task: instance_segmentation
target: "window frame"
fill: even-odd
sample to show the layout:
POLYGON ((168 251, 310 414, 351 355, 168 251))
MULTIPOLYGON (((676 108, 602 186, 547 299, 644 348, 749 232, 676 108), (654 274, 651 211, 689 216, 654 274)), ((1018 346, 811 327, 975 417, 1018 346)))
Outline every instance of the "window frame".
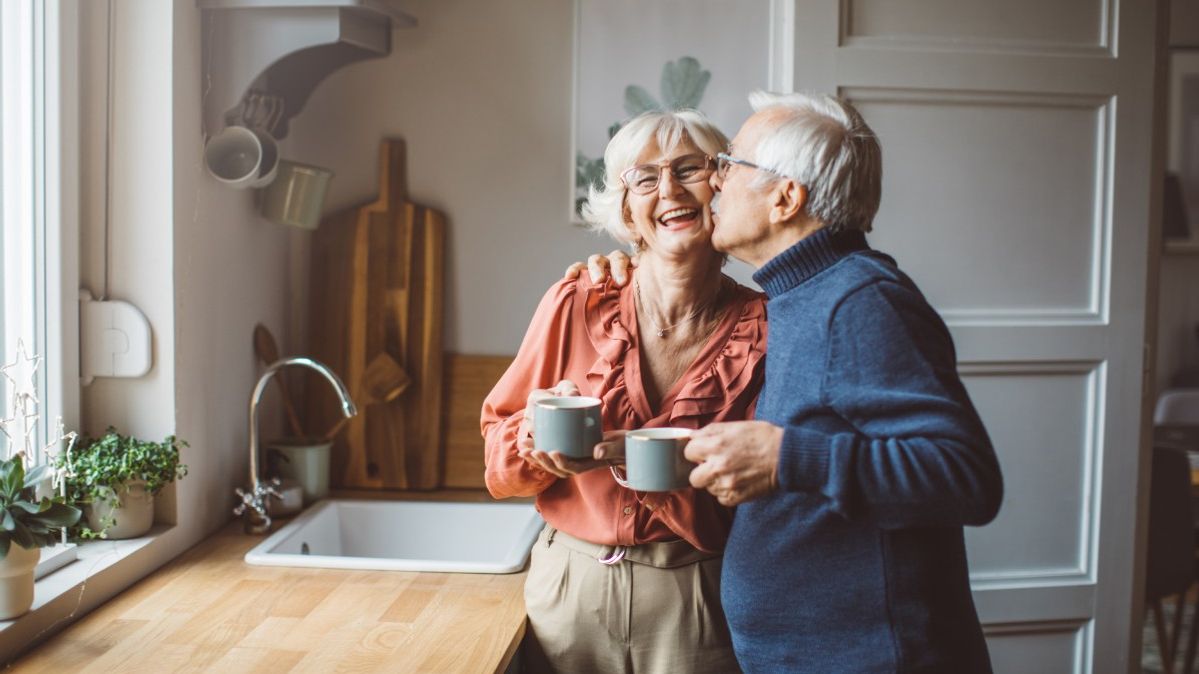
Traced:
MULTIPOLYGON (((4 140, 0 144, 0 231, 9 244, 0 243, 5 271, 0 311, 5 313, 0 336, 0 360, 11 363, 19 338, 29 354, 41 356, 36 381, 40 404, 35 437, 35 453, 52 437, 58 418, 69 429, 79 428, 79 336, 78 303, 79 269, 79 137, 78 8, 67 0, 6 0, 0 4, 0 119, 4 140), (14 219, 22 230, 13 236, 14 219)), ((40 463, 45 458, 35 454, 30 463, 40 463)))

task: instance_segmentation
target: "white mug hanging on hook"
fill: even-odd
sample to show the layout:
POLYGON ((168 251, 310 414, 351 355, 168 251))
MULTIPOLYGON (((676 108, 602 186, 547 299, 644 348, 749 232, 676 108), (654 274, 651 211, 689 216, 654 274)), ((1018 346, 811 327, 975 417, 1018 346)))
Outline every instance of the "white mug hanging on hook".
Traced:
POLYGON ((237 189, 264 187, 273 181, 277 173, 279 161, 279 153, 276 141, 266 132, 242 126, 228 126, 210 139, 205 147, 204 158, 206 167, 212 176, 227 186, 237 189))

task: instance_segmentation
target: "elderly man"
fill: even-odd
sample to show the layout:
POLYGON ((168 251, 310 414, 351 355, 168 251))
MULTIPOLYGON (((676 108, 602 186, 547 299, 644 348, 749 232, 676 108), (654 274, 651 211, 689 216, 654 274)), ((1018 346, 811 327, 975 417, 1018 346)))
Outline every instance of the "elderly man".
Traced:
POLYGON ((964 673, 990 672, 990 661, 969 588, 963 525, 985 525, 997 514, 1003 490, 999 466, 988 436, 957 374, 954 346, 945 324, 892 258, 871 249, 865 241, 881 197, 881 153, 876 136, 850 105, 831 96, 756 94, 749 98, 755 111, 720 158, 712 183, 719 195, 712 245, 759 268, 753 277, 769 295, 766 383, 753 421, 713 424, 696 432, 685 453, 700 465, 691 474, 692 485, 709 490, 725 504, 739 504, 723 562, 722 597, 738 661, 747 672, 931 672, 964 673))

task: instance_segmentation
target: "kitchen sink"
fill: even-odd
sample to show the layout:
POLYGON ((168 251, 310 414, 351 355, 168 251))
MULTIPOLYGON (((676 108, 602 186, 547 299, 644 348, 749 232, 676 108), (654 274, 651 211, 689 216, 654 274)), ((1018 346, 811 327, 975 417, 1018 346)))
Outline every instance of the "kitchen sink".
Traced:
POLYGON ((410 571, 504 574, 520 571, 525 565, 531 548, 544 523, 532 504, 443 502, 439 501, 375 501, 332 499, 318 502, 245 554, 245 562, 255 565, 410 571))

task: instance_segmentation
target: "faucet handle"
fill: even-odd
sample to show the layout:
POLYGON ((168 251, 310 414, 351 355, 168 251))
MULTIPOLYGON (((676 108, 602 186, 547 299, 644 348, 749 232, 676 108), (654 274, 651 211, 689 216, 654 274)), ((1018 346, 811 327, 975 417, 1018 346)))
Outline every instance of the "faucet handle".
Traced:
POLYGON ((248 508, 255 508, 255 497, 253 493, 248 493, 241 488, 236 488, 235 491, 236 495, 241 499, 241 502, 237 504, 233 510, 233 514, 240 516, 244 514, 248 508))

